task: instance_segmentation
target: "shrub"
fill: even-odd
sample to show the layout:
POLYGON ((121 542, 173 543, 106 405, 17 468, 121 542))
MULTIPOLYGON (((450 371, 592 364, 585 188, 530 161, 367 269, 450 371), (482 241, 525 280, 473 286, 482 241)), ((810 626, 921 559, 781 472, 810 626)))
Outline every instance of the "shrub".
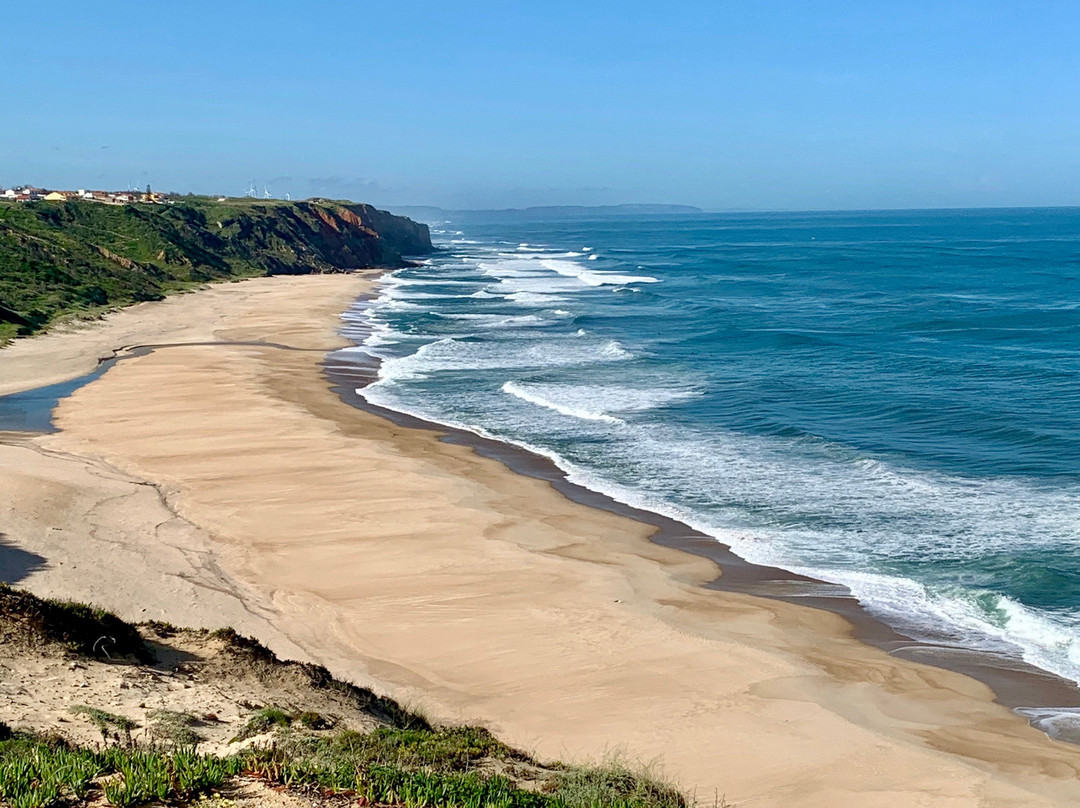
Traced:
POLYGON ((278 708, 268 706, 262 708, 249 718, 245 725, 231 741, 232 743, 239 742, 260 734, 267 732, 276 727, 288 728, 292 723, 292 716, 278 708))
POLYGON ((131 731, 139 726, 135 721, 127 717, 110 713, 103 710, 86 705, 75 705, 68 709, 73 714, 83 716, 98 728, 102 735, 103 742, 108 742, 110 730, 113 731, 114 738, 119 739, 119 732, 124 732, 127 747, 132 745, 131 731))
POLYGON ((0 583, 0 616, 20 621, 35 634, 44 639, 62 644, 80 655, 110 659, 133 657, 144 662, 152 662, 152 656, 135 627, 106 610, 74 602, 39 598, 27 592, 15 590, 0 583))
POLYGON ((150 729, 157 738, 168 741, 175 747, 195 747, 203 740, 194 730, 193 727, 198 726, 200 722, 195 716, 186 713, 163 709, 157 709, 147 714, 151 722, 150 729))

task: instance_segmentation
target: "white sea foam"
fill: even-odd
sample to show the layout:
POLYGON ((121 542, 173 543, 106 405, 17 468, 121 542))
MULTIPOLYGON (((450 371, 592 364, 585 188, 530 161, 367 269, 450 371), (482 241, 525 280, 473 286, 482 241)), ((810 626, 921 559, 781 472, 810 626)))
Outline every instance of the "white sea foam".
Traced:
POLYGON ((475 326, 492 328, 507 327, 518 327, 543 326, 550 322, 543 317, 533 314, 516 316, 495 314, 467 313, 445 313, 439 312, 437 316, 444 319, 466 321, 475 326))
POLYGON ((904 577, 858 571, 860 567, 916 557, 924 563, 934 558, 981 557, 994 552, 1017 552, 1025 546, 1059 542, 1077 520, 1079 507, 1067 497, 1015 483, 976 482, 897 469, 882 463, 871 468, 821 456, 801 458, 787 447, 770 446, 768 440, 737 436, 678 436, 669 428, 653 427, 618 445, 624 449, 613 456, 596 458, 603 466, 633 468, 638 485, 621 484, 569 463, 573 480, 630 504, 680 519, 728 544, 751 562, 778 566, 845 586, 873 613, 917 637, 1010 654, 1074 681, 1080 680, 1080 628, 1075 621, 1032 609, 1005 596, 957 589, 934 589, 904 577), (734 504, 734 508, 686 501, 681 479, 695 479, 695 501, 734 504), (809 513, 821 527, 804 528, 809 513), (759 513, 752 522, 745 517, 747 507, 759 513))
POLYGON ((1024 716, 1037 728, 1054 738, 1074 743, 1080 743, 1080 708, 1058 707, 1060 708, 1020 708, 1015 711, 1024 716))
POLYGON ((575 278, 588 286, 623 285, 638 283, 656 283, 660 280, 652 276, 619 274, 614 272, 596 271, 589 270, 574 262, 559 260, 544 259, 539 262, 542 266, 563 276, 575 278))
POLYGON ((522 385, 509 381, 502 385, 501 390, 505 393, 525 401, 554 411, 566 416, 585 420, 600 421, 617 424, 624 424, 622 420, 602 412, 598 412, 561 403, 545 397, 542 393, 538 392, 538 387, 522 385))
POLYGON ((539 405, 573 416, 590 420, 603 420, 615 423, 626 423, 614 414, 638 413, 686 400, 700 395, 699 391, 631 388, 622 386, 598 385, 545 384, 509 381, 502 386, 502 391, 539 405))
POLYGON ((484 275, 498 279, 500 291, 505 290, 507 296, 521 293, 536 294, 565 294, 605 286, 625 286, 631 284, 656 283, 660 280, 654 277, 588 269, 576 261, 568 259, 564 257, 545 257, 541 258, 514 256, 495 261, 483 261, 478 265, 484 275))
POLYGON ((376 305, 376 308, 388 311, 426 311, 427 307, 404 300, 391 297, 386 297, 376 305))
POLYGON ((442 371, 501 369, 534 369, 607 363, 631 359, 633 355, 615 340, 587 343, 576 341, 545 340, 541 341, 515 340, 511 342, 467 341, 457 338, 444 338, 421 346, 415 353, 383 362, 379 372, 380 379, 390 382, 426 378, 429 374, 442 371))
POLYGON ((531 307, 546 307, 568 302, 568 298, 558 295, 524 291, 518 291, 506 295, 505 298, 518 304, 531 307))
POLYGON ((409 292, 393 291, 387 296, 393 300, 402 300, 406 301, 415 300, 452 300, 460 298, 462 295, 432 293, 424 292, 409 292))
POLYGON ((396 274, 381 277, 379 281, 389 288, 404 286, 430 285, 449 286, 475 286, 475 281, 443 277, 442 275, 434 277, 406 277, 396 274))
MULTIPOLYGON (((782 562, 787 569, 845 585, 872 614, 918 639, 963 648, 974 648, 1017 659, 1080 683, 1080 651, 1076 621, 1060 621, 1049 614, 1034 610, 1004 595, 953 588, 940 591, 905 577, 860 572, 847 568, 805 566, 791 561, 785 554, 782 562)), ((746 547, 736 544, 737 552, 746 553, 746 547)))
POLYGON ((601 347, 599 353, 603 357, 610 360, 624 360, 633 358, 633 354, 625 349, 617 340, 607 340, 601 347))

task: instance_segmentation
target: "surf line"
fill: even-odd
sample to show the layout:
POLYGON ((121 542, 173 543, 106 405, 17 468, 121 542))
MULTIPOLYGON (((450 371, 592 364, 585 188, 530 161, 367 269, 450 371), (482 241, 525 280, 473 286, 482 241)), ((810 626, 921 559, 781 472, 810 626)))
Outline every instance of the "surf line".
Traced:
MULTIPOLYGON (((469 447, 480 456, 497 460, 514 472, 545 481, 572 501, 633 519, 656 528, 649 540, 657 544, 710 559, 722 570, 720 576, 702 586, 714 590, 756 596, 823 610, 838 615, 851 625, 853 638, 903 659, 962 673, 992 688, 997 701, 1027 719, 1032 725, 1059 740, 1080 744, 1080 735, 1058 734, 1041 713, 1047 710, 1064 715, 1080 709, 1080 688, 1073 682, 1022 661, 982 651, 917 640, 870 614, 845 586, 809 577, 777 567, 753 564, 739 556, 719 540, 670 517, 622 503, 609 496, 567 480, 567 474, 550 459, 514 444, 370 403, 360 391, 378 379, 382 358, 366 351, 339 353, 340 349, 327 354, 322 366, 332 390, 347 404, 388 420, 398 426, 435 432, 443 442, 469 447)), ((355 342, 367 329, 346 329, 342 334, 355 342)), ((378 299, 377 291, 360 297, 357 304, 378 299)))

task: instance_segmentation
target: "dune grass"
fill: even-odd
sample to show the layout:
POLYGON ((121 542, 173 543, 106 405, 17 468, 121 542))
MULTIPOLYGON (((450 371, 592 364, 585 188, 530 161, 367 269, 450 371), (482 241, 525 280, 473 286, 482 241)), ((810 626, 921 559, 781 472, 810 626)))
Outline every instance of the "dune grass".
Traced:
POLYGON ((287 734, 271 746, 252 750, 244 755, 244 769, 269 781, 287 786, 353 793, 371 802, 412 806, 504 806, 512 808, 687 808, 687 801, 676 788, 626 764, 613 762, 600 766, 541 766, 527 755, 504 744, 482 727, 454 727, 429 730, 379 729, 369 733, 341 732, 329 737, 292 736, 287 734))
POLYGON ((325 795, 338 794, 370 804, 428 808, 687 808, 687 802, 677 789, 622 764, 593 767, 538 766, 525 755, 507 747, 482 728, 462 727, 433 730, 378 730, 369 734, 342 732, 323 737, 285 735, 276 743, 225 757, 197 754, 193 748, 153 749, 114 746, 93 750, 30 736, 17 736, 0 742, 0 799, 12 808, 54 808, 86 802, 102 796, 115 808, 132 808, 153 803, 185 804, 200 794, 226 786, 231 779, 243 774, 287 788, 325 795))

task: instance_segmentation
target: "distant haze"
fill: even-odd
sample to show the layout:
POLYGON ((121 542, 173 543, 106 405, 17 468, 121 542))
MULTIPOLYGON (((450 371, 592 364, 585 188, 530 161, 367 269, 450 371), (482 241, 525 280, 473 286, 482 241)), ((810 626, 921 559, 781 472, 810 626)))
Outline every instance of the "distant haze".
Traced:
POLYGON ((426 204, 450 209, 677 202, 713 210, 745 210, 1080 205, 1080 9, 1075 2, 928 1, 852 3, 848 0, 730 2, 505 2, 290 3, 281 1, 168 4, 139 2, 81 3, 59 0, 50 4, 18 3, 4 9, 0 185, 30 182, 49 187, 142 188, 242 195, 254 181, 260 194, 349 198, 389 207, 426 204))

